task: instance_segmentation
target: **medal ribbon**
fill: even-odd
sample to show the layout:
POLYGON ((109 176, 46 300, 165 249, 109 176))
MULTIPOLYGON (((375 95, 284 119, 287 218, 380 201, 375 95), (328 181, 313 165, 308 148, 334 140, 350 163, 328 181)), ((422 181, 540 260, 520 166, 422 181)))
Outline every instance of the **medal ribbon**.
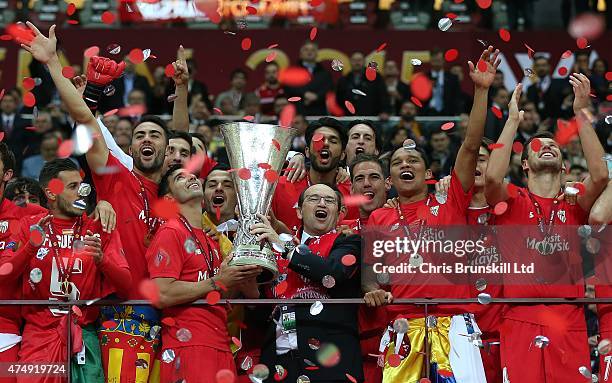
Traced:
MULTIPOLYGON (((405 218, 401 210, 401 205, 398 199, 397 210, 398 217, 400 224, 404 226, 404 230, 405 230, 408 237, 411 238, 410 224, 405 218)), ((420 219, 419 225, 418 236, 414 240, 419 240, 422 236, 425 223, 425 219, 420 219)), ((426 206, 429 206, 431 201, 431 196, 429 194, 426 202, 426 206)))
MULTIPOLYGON (((68 262, 67 267, 65 267, 62 259, 59 252, 59 246, 57 242, 57 237, 53 229, 52 221, 48 225, 51 247, 53 251, 53 256, 56 263, 58 267, 61 281, 64 283, 68 283, 72 273, 75 260, 75 254, 73 250, 71 253, 68 262)), ((73 227, 73 245, 75 240, 80 240, 83 221, 82 217, 78 217, 73 227)), ((68 294, 68 291, 64 292, 68 294)))
POLYGON ((148 234, 154 234, 158 227, 160 223, 158 218, 154 218, 152 222, 151 222, 149 201, 146 192, 144 185, 141 179, 132 171, 131 173, 139 184, 140 188, 140 195, 143 203, 143 207, 145 218, 146 223, 148 230, 148 234))
POLYGON ((205 252, 204 247, 201 242, 195 234, 191 226, 185 217, 181 214, 179 214, 179 219, 183 225, 190 234, 193 239, 200 250, 204 258, 208 268, 211 277, 214 276, 214 270, 213 265, 214 263, 213 258, 213 254, 207 242, 206 245, 206 250, 205 252))
POLYGON ((542 234, 548 235, 551 231, 554 224, 554 218, 557 212, 558 199, 557 201, 558 195, 556 196, 553 203, 553 207, 550 215, 546 233, 544 233, 544 228, 543 224, 544 218, 540 205, 537 201, 533 196, 531 192, 528 192, 528 196, 530 200, 536 211, 538 223, 538 226, 542 234))

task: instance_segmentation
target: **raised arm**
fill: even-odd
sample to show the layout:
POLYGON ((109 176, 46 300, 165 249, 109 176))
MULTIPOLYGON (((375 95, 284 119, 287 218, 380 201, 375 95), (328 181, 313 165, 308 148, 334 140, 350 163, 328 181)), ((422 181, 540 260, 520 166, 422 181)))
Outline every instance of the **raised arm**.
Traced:
POLYGON ((610 180, 606 188, 593 205, 590 212, 589 219, 589 224, 594 225, 605 225, 612 221, 612 180, 610 180))
POLYGON ((481 142, 484 132, 487 110, 487 103, 488 91, 493 81, 500 62, 498 58, 499 50, 493 51, 493 47, 489 46, 481 55, 480 60, 486 64, 486 70, 482 71, 474 66, 470 60, 468 64, 470 72, 470 77, 474 83, 475 88, 474 95, 474 100, 468 123, 467 131, 464 141, 459 149, 454 169, 462 185, 463 191, 468 192, 474 182, 476 165, 481 142))
POLYGON ((509 117, 497 142, 503 146, 492 151, 488 163, 485 180, 485 195, 489 205, 493 206, 499 202, 504 201, 509 198, 504 180, 507 173, 512 153, 512 147, 514 138, 515 138, 519 123, 523 118, 523 111, 519 111, 518 106, 522 91, 522 83, 516 86, 509 105, 509 117))
POLYGON ((173 122, 174 130, 188 132, 189 130, 188 94, 188 89, 189 75, 183 46, 180 44, 176 61, 172 63, 174 73, 172 77, 176 87, 175 91, 176 99, 174 100, 173 111, 173 122))
POLYGON ((593 128, 588 108, 590 104, 590 81, 586 75, 574 73, 570 77, 569 81, 572 86, 575 95, 573 109, 579 124, 579 135, 585 159, 586 159, 589 176, 584 180, 585 192, 578 196, 578 203, 585 211, 589 211, 608 183, 608 174, 607 163, 603 158, 605 152, 593 128))
MULTIPOLYGON (((94 138, 92 148, 87 152, 86 157, 89 165, 94 169, 105 166, 108 158, 109 149, 102 138, 102 133, 93 114, 71 81, 62 75, 62 67, 56 52, 56 46, 55 25, 51 26, 48 39, 32 23, 27 22, 28 27, 32 30, 35 36, 32 41, 21 44, 24 49, 31 53, 34 58, 47 66, 59 93, 73 119, 78 123, 86 125, 90 130, 94 138)), ((93 77, 102 80, 115 77, 123 71, 124 63, 118 64, 108 59, 92 57, 88 66, 88 79, 90 83, 93 77)))

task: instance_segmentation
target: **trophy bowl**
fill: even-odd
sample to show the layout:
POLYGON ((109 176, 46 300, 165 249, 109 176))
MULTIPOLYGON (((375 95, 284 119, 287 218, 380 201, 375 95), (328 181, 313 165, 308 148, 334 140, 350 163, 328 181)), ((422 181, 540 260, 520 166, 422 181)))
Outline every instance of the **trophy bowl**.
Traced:
POLYGON ((268 177, 275 182, 270 182, 266 176, 266 172, 274 171, 279 176, 293 139, 297 133, 296 129, 266 124, 260 124, 245 122, 232 122, 221 125, 220 129, 223 135, 230 165, 233 170, 232 177, 237 195, 238 209, 240 215, 238 229, 234 238, 231 265, 257 265, 262 267, 264 271, 258 278, 258 283, 268 283, 274 280, 278 275, 278 269, 274 252, 268 243, 260 243, 255 236, 250 234, 250 226, 260 222, 256 214, 267 215, 271 205, 273 195, 278 181, 278 177, 268 177))

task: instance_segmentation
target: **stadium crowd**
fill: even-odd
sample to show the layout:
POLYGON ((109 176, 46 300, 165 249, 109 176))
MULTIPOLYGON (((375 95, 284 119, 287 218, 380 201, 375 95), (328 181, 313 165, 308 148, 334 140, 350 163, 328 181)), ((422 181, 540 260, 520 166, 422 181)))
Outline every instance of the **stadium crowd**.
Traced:
MULTIPOLYGON (((34 58, 30 71, 42 81, 33 89, 38 108, 23 107, 18 89, 7 91, 0 101, 3 135, 0 145, 1 205, 0 299, 91 300, 106 298, 151 300, 153 306, 89 306, 80 308, 68 324, 65 306, 1 306, 0 311, 0 363, 66 363, 66 328, 72 331, 71 380, 79 382, 230 382, 234 381, 341 382, 572 382, 609 369, 610 304, 587 308, 577 304, 435 304, 426 315, 419 305, 393 304, 395 298, 473 298, 479 294, 471 285, 444 286, 398 284, 369 275, 372 260, 359 236, 367 227, 404 228, 407 238, 421 239, 424 228, 451 225, 522 225, 548 231, 569 225, 592 225, 592 237, 600 240, 599 257, 610 253, 610 229, 604 225, 612 220, 612 187, 609 176, 612 128, 603 116, 610 107, 608 64, 599 59, 589 65, 588 52, 578 51, 569 79, 553 79, 547 58, 534 55, 532 86, 504 89, 497 50, 489 46, 472 62, 447 68, 442 51, 431 51, 431 98, 415 100, 408 85, 400 81, 396 63, 388 60, 383 68, 373 68, 359 51, 351 55, 351 71, 334 86, 329 70, 316 61, 318 45, 309 41, 300 48, 299 64, 311 74, 303 86, 280 86, 278 64, 268 63, 261 87, 245 89, 247 73, 239 68, 232 72, 227 90, 213 97, 197 77, 197 63, 184 57, 182 46, 169 77, 164 67, 156 67, 153 86, 135 72, 129 60, 120 63, 94 55, 80 77, 65 79, 57 54, 54 26, 46 33, 29 24, 33 37, 19 42, 34 58), (239 171, 230 167, 217 115, 231 115, 250 122, 281 124, 292 104, 289 123, 297 132, 283 174, 268 175, 277 184, 270 214, 251 227, 251 233, 274 249, 281 275, 273 284, 257 285, 262 267, 230 265, 238 199, 233 181, 239 171), (364 298, 366 304, 291 305, 230 307, 216 303, 223 297, 309 299, 364 298), (307 121, 307 117, 330 115, 330 105, 377 118, 377 122, 359 119, 344 123, 329 116, 307 121), (458 123, 432 126, 418 123, 416 116, 459 116, 458 123), (468 75, 474 87, 473 95, 464 94, 458 84, 468 75), (133 112, 124 118, 111 111, 123 108, 133 112), (188 305, 205 297, 211 305, 188 305), (173 115, 168 123, 155 115, 173 115), (391 123, 390 116, 401 116, 399 123, 391 123), (380 70, 373 81, 369 72, 380 70)), ((609 284, 553 286, 535 283, 525 286, 487 286, 491 298, 581 298, 588 294, 609 298, 609 284)), ((581 250, 556 254, 564 265, 580 259, 580 279, 592 275, 594 265, 582 267, 581 250)), ((506 260, 517 256, 517 243, 489 244, 491 252, 506 260)), ((17 377, 0 382, 61 381, 58 377, 17 377)), ((519 256, 537 257, 535 249, 525 249, 519 256)))

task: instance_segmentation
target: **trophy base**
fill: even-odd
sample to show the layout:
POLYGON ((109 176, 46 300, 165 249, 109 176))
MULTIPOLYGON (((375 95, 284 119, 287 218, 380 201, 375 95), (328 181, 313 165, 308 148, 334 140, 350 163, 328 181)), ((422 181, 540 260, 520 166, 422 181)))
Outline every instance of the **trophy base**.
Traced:
POLYGON ((261 250, 259 245, 240 245, 233 250, 233 259, 228 263, 232 266, 253 265, 261 266, 263 269, 262 273, 257 278, 257 282, 260 284, 270 283, 276 279, 279 273, 276 261, 275 254, 269 249, 265 247, 261 250))

